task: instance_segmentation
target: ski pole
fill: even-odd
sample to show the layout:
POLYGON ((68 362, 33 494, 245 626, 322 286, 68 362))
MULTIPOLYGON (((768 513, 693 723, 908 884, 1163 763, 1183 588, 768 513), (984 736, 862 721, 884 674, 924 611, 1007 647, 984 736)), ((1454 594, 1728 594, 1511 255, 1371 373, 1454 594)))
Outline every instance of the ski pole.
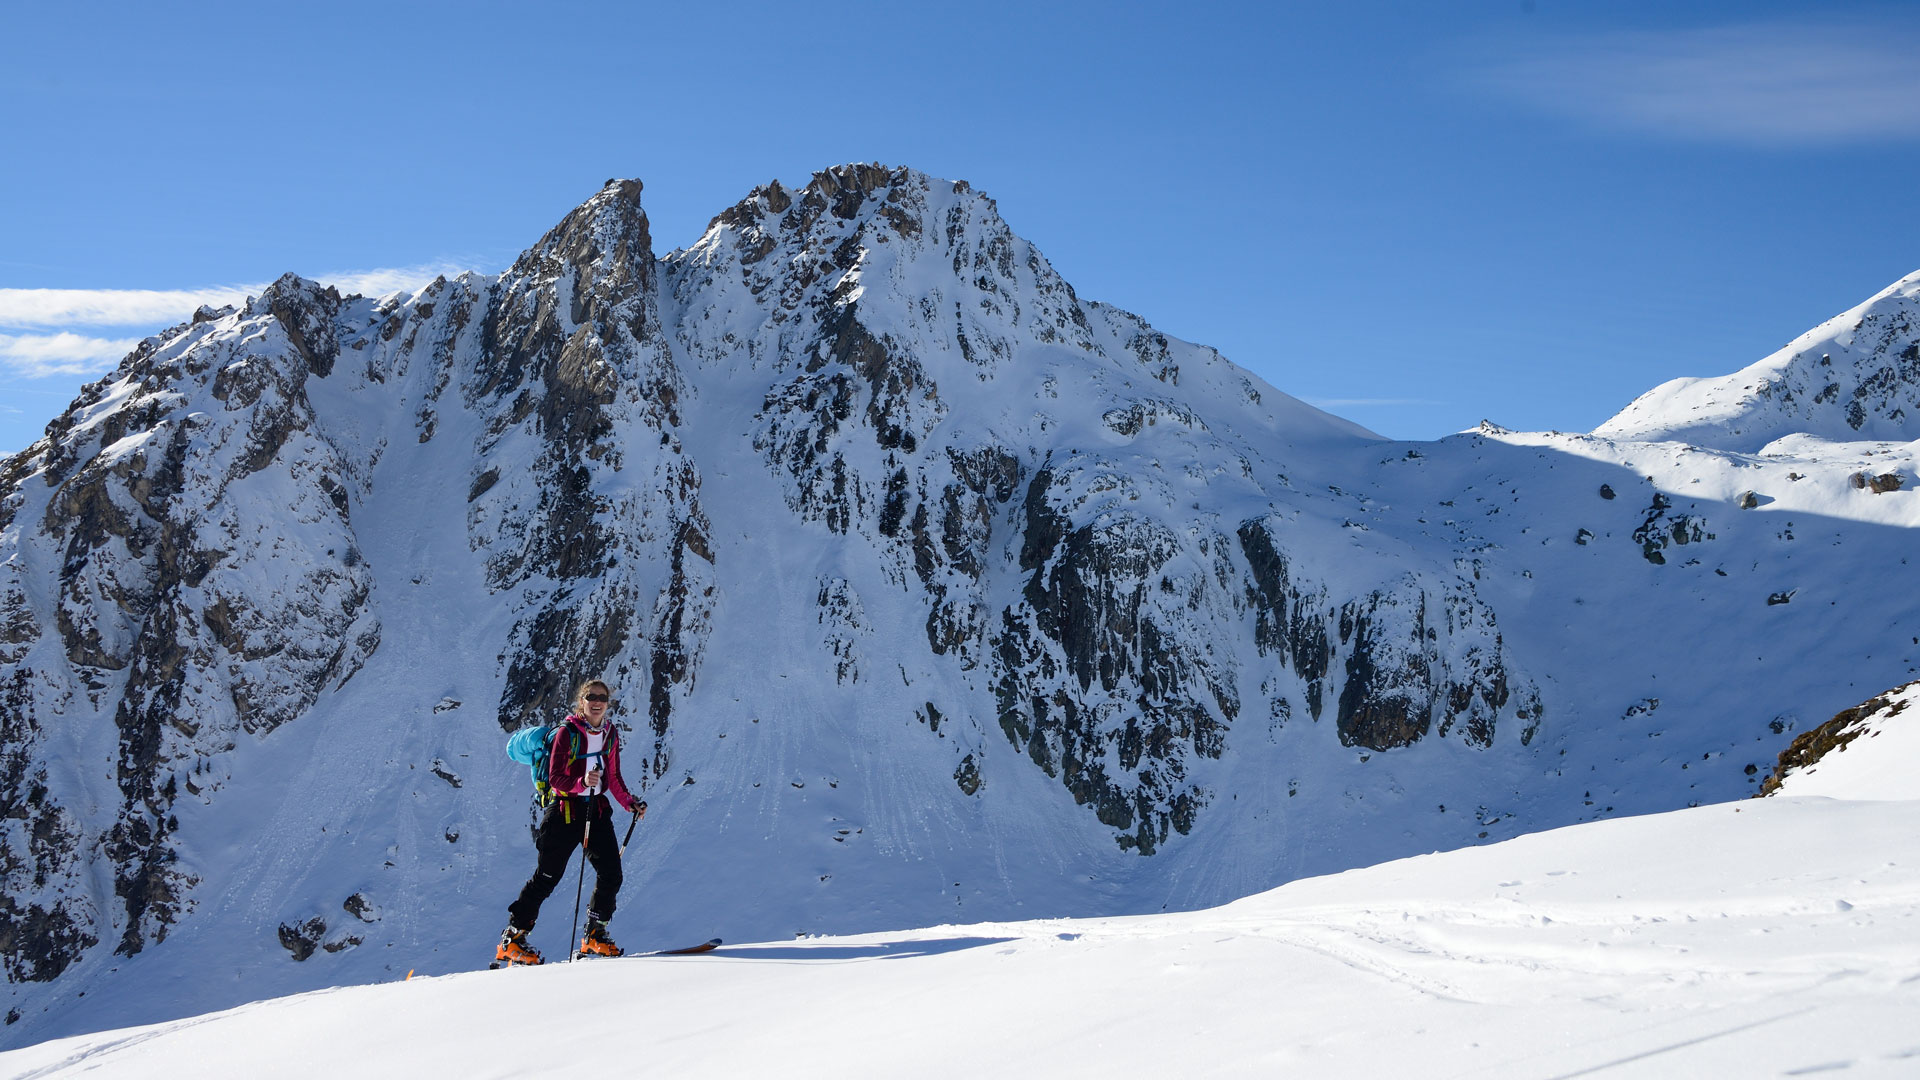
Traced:
POLYGON ((630 842, 636 827, 647 806, 645 802, 641 801, 634 810, 630 825, 620 846, 620 855, 624 856, 625 849, 630 842))
MULTIPOLYGON (((584 880, 584 873, 588 860, 587 843, 591 830, 591 817, 589 817, 583 830, 581 864, 576 889, 576 903, 573 924, 573 933, 577 935, 579 927, 579 913, 584 880)), ((570 938, 569 947, 571 951, 570 962, 578 959, 579 950, 573 946, 573 939, 570 938)))

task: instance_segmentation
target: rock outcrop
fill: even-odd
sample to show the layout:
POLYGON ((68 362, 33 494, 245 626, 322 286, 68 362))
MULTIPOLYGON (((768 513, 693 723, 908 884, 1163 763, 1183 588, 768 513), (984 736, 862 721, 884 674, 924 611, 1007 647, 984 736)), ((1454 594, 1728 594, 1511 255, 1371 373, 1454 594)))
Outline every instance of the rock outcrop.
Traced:
MULTIPOLYGON (((1794 778, 1811 772, 1830 755, 1843 752, 1863 736, 1877 733, 1877 729, 1892 723, 1911 725, 1912 718, 1896 721, 1920 696, 1920 682, 1914 682, 1888 691, 1841 712, 1825 722, 1794 737, 1780 754, 1773 770, 1763 780, 1755 798, 1773 796, 1799 784, 1794 778)), ((1909 778, 1907 787, 1920 786, 1920 781, 1909 778)), ((1869 797, 1880 797, 1872 794, 1857 793, 1869 797)))

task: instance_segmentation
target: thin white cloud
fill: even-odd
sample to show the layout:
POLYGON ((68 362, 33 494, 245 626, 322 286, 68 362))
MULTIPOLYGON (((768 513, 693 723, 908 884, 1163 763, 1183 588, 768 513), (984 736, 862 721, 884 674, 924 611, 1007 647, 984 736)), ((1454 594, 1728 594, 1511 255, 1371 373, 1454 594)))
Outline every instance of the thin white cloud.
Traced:
POLYGON ((453 278, 473 267, 442 262, 408 267, 353 271, 321 276, 315 279, 335 286, 343 295, 354 294, 377 297, 396 292, 414 292, 424 287, 437 277, 453 278))
MULTIPOLYGON (((156 328, 187 319, 200 306, 242 305, 249 296, 261 294, 267 283, 175 290, 87 289, 0 289, 0 327, 27 329, 84 326, 139 326, 156 328)), ((318 276, 314 279, 337 287, 341 292, 377 296, 397 291, 416 291, 437 276, 454 276, 466 268, 443 263, 410 267, 349 271, 318 276)))
POLYGON ((110 369, 139 343, 140 338, 108 339, 88 337, 68 332, 47 335, 16 335, 0 334, 0 369, 14 375, 30 378, 93 376, 110 369))
POLYGON ((1769 145, 1816 144, 1920 138, 1920 27, 1871 25, 1858 20, 1782 22, 1664 32, 1632 32, 1528 43, 1529 55, 1488 60, 1471 75, 1476 82, 1530 104, 1604 125, 1668 136, 1769 145))
POLYGON ((219 305, 243 303, 248 295, 258 293, 262 286, 235 286, 189 290, 0 289, 0 326, 27 328, 90 325, 161 325, 186 319, 200 304, 219 305))

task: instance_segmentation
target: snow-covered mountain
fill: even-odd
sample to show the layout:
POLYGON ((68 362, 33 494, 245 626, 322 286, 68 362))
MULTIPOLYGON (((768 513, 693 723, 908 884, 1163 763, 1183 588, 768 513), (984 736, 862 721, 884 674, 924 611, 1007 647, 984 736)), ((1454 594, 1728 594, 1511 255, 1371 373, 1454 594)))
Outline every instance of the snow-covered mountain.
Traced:
MULTIPOLYGON (((1435 443, 1394 444, 1278 392, 1208 349, 1161 335, 1139 317, 1079 297, 979 192, 909 170, 844 165, 793 191, 772 183, 721 214, 693 247, 655 256, 636 181, 610 182, 498 277, 467 275, 406 295, 346 298, 290 274, 243 308, 209 311, 148 341, 0 470, 0 863, 11 1044, 320 986, 480 964, 530 863, 524 770, 503 757, 504 731, 559 710, 576 679, 601 673, 618 688, 630 762, 653 808, 629 851, 622 940, 749 939, 1035 916, 1120 914, 1217 904, 1298 877, 1600 817, 1734 798, 1754 791, 1788 737, 1920 668, 1920 609, 1908 556, 1919 516, 1905 413, 1860 444, 1824 441, 1824 419, 1764 451, 1486 428, 1435 443), (114 1018, 66 1008, 83 993, 114 1018)), ((551 910, 535 941, 567 933, 551 910)))
POLYGON ((1595 434, 1622 439, 1677 441, 1726 450, 1759 453, 1772 441, 1785 436, 1813 435, 1836 442, 1867 440, 1910 441, 1920 429, 1920 272, 1915 272, 1863 303, 1800 336, 1776 353, 1743 370, 1716 378, 1678 378, 1651 390, 1596 430, 1595 434))

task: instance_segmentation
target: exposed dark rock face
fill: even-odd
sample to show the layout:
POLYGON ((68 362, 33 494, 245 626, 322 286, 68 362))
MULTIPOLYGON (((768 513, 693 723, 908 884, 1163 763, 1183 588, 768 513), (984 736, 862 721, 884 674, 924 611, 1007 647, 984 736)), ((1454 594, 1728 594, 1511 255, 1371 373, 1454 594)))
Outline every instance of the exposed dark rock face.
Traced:
POLYGON ((48 802, 45 769, 37 769, 28 781, 24 800, 14 797, 21 764, 18 760, 28 743, 12 741, 15 732, 7 731, 9 750, 5 764, 8 787, 0 812, 7 819, 20 822, 28 840, 23 850, 11 843, 0 851, 0 869, 9 885, 0 898, 0 956, 8 979, 17 982, 50 982, 99 941, 92 931, 89 907, 80 898, 57 887, 75 877, 80 834, 70 815, 48 802))
POLYGON ((1324 587, 1303 590, 1277 547, 1273 523, 1248 520, 1237 533, 1252 574, 1247 599, 1255 614, 1255 642, 1291 668, 1304 689, 1303 704, 1315 719, 1322 717, 1336 655, 1344 651, 1335 717, 1342 743, 1379 751, 1410 745, 1434 730, 1481 748, 1492 746, 1499 716, 1511 703, 1522 743, 1530 742, 1542 714, 1536 691, 1526 684, 1515 701, 1500 636, 1494 629, 1494 613, 1475 597, 1470 579, 1445 580, 1436 594, 1428 580, 1409 575, 1362 598, 1337 603, 1324 587))
MULTIPOLYGON (((73 814, 50 796, 48 769, 35 753, 46 739, 33 711, 34 684, 25 662, 42 641, 16 560, 0 561, 0 664, 5 664, 5 679, 0 684, 0 822, 6 823, 8 841, 0 846, 0 953, 7 979, 17 982, 51 981, 97 941, 88 904, 74 887, 79 876, 81 829, 73 814)), ((25 462, 24 454, 0 465, 0 486, 9 491, 17 489, 15 473, 25 462)), ((13 527, 15 499, 0 500, 0 533, 13 527)))
POLYGON ((1241 523, 1237 535, 1250 570, 1249 604, 1255 615, 1254 639, 1261 652, 1292 668, 1304 689, 1304 702, 1315 720, 1323 714, 1331 654, 1325 622, 1303 607, 1303 597, 1290 580, 1287 561, 1278 549, 1266 527, 1256 520, 1241 523))
POLYGON ((1701 543, 1715 538, 1704 518, 1690 514, 1672 515, 1672 503, 1665 495, 1655 492, 1645 518, 1633 533, 1633 540, 1641 545, 1642 553, 1648 562, 1663 566, 1667 559, 1663 553, 1669 546, 1701 543))
POLYGON ((1028 576, 1020 606, 1002 612, 993 654, 1002 733, 1107 824, 1122 830, 1122 845, 1150 854, 1172 834, 1188 832, 1209 794, 1189 779, 1196 761, 1225 753, 1252 673, 1221 660, 1229 651, 1203 627, 1247 611, 1256 648, 1286 671, 1259 678, 1262 717, 1321 716, 1332 703, 1341 742, 1380 751, 1410 744, 1435 728, 1477 747, 1490 746, 1503 709, 1521 723, 1520 739, 1530 740, 1541 713, 1530 683, 1514 702, 1502 646, 1488 611, 1462 580, 1430 599, 1431 586, 1412 576, 1361 599, 1342 602, 1322 587, 1303 586, 1267 521, 1244 521, 1234 539, 1189 528, 1184 536, 1148 519, 1114 514, 1077 526, 1069 508, 1084 498, 1076 489, 1082 470, 1044 467, 1030 481, 1024 507, 1019 566, 1028 576), (1207 568, 1202 573, 1171 571, 1174 564, 1207 568), (1428 604, 1438 604, 1445 617, 1429 618, 1428 604))
POLYGON ((977 795, 982 787, 982 780, 974 756, 970 754, 965 756, 955 770, 954 777, 956 784, 963 793, 970 796, 977 795))
POLYGON ((298 924, 282 923, 278 929, 278 938, 283 948, 287 949, 295 962, 306 961, 319 948, 327 930, 325 922, 316 916, 298 924))
POLYGON ((590 676, 649 685, 656 740, 663 737, 672 712, 671 686, 684 682, 697 647, 685 638, 690 604, 702 598, 685 554, 709 561, 698 469, 678 452, 679 404, 686 388, 662 338, 652 241, 637 181, 616 181, 573 212, 502 276, 481 323, 480 362, 467 385, 468 405, 487 419, 477 461, 517 461, 510 482, 493 466, 473 478, 469 527, 475 548, 486 552, 489 584, 496 590, 527 589, 528 604, 502 654, 509 666, 498 718, 507 731, 566 708, 575 684, 590 676), (673 564, 668 582, 638 576, 645 553, 665 548, 673 564), (613 476, 631 468, 652 473, 656 482, 642 495, 613 476), (663 590, 672 600, 653 625, 635 622, 633 612, 651 610, 663 590))
MULTIPOLYGON (((330 370, 339 350, 333 327, 341 301, 335 293, 288 275, 242 311, 207 317, 147 341, 111 377, 87 389, 100 422, 83 423, 71 412, 41 442, 10 462, 2 496, 15 508, 37 507, 37 550, 59 553, 51 636, 16 639, 18 666, 7 710, 12 753, 5 785, 44 841, 88 842, 51 793, 20 799, 39 783, 25 770, 60 691, 52 683, 24 678, 27 667, 67 671, 118 732, 119 813, 99 836, 125 916, 116 919, 119 953, 132 954, 161 939, 183 912, 194 877, 174 866, 172 804, 191 779, 184 766, 206 755, 222 753, 241 735, 262 736, 303 713, 325 689, 350 678, 379 642, 379 626, 368 604, 372 576, 359 559, 348 514, 352 493, 333 479, 352 471, 316 428, 306 383, 330 370), (299 559, 266 559, 291 545, 302 552, 299 559), (292 503, 279 489, 282 477, 294 477, 292 503)), ((49 927, 36 971, 54 975, 96 931, 73 928, 73 905, 51 898, 78 886, 41 866, 29 875, 17 853, 9 851, 8 897, 47 896, 52 906, 25 906, 49 927)), ((21 626, 37 621, 18 575, 9 582, 7 624, 21 626)))
MULTIPOLYGON (((1100 821, 1122 831, 1121 844, 1150 854, 1174 831, 1186 833, 1207 796, 1187 779, 1189 756, 1219 757, 1239 703, 1230 672, 1217 670, 1206 658, 1202 644, 1182 634, 1180 611, 1206 600, 1204 583, 1186 579, 1176 585, 1161 572, 1183 546, 1167 528, 1149 519, 1124 517, 1078 526, 1055 505, 1061 475, 1041 468, 1029 483, 1019 566, 1029 574, 1020 607, 1003 612, 999 640, 993 647, 1002 731, 1043 770, 1059 778, 1080 804, 1092 806, 1100 821)), ((1207 541, 1210 551, 1220 551, 1220 537, 1207 541)))
POLYGON ((369 900, 365 894, 356 892, 343 902, 343 909, 364 923, 371 923, 379 921, 380 915, 374 904, 369 900))

